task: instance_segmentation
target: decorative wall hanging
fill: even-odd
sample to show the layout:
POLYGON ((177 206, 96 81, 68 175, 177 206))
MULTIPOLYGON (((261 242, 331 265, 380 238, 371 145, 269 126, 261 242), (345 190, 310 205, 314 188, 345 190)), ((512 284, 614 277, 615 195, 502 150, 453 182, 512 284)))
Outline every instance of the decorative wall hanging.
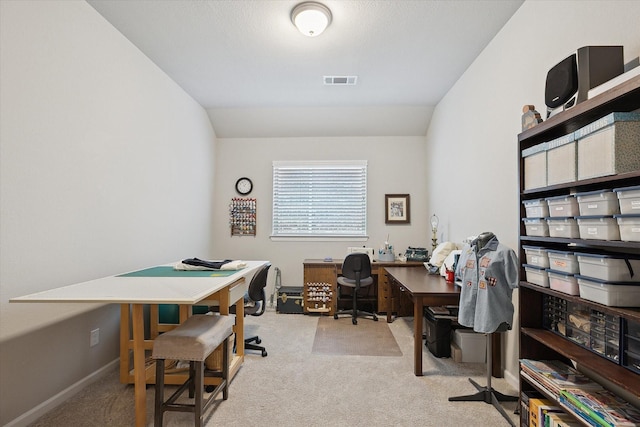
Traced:
POLYGON ((257 203, 255 198, 244 198, 234 197, 231 201, 229 209, 230 213, 230 220, 231 236, 256 236, 256 213, 257 203))
POLYGON ((385 197, 385 224, 406 224, 410 223, 410 194, 387 194, 385 197))

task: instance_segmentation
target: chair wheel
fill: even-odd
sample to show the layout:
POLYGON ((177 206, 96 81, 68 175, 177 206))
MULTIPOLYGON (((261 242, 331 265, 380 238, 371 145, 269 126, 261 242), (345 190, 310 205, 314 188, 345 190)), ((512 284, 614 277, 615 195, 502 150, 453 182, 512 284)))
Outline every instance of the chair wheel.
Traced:
POLYGON ((337 314, 333 314, 335 315, 333 316, 336 321, 338 319, 338 315, 337 314))
POLYGON ((378 321, 378 317, 376 315, 375 317, 374 315, 373 320, 377 322, 378 321))
POLYGON ((215 390, 215 386, 213 385, 209 385, 205 386, 205 392, 210 393, 214 391, 215 390))
POLYGON ((352 319, 352 321, 353 325, 357 325, 357 319, 353 318, 355 319, 352 319))
POLYGON ((257 338, 255 342, 257 343, 255 344, 260 344, 262 342, 260 338, 257 338))
POLYGON ((267 352, 266 350, 262 350, 261 355, 262 357, 266 357, 267 356, 267 352))

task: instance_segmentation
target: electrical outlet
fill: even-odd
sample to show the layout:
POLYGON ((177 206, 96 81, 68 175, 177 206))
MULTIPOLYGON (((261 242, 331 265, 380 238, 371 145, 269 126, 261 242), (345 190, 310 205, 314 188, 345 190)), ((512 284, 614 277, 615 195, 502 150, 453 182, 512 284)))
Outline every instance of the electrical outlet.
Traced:
POLYGON ((90 332, 90 347, 97 346, 95 345, 99 344, 99 328, 96 328, 90 332))

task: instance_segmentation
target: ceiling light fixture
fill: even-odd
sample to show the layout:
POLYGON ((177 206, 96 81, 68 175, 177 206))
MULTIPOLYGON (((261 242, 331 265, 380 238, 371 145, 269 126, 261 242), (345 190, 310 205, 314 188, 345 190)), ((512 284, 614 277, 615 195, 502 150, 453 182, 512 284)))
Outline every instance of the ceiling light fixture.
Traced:
POLYGON ((303 2, 294 7, 291 14, 291 20, 301 33, 310 37, 315 37, 321 34, 328 26, 331 23, 332 17, 331 11, 325 5, 315 2, 303 2))

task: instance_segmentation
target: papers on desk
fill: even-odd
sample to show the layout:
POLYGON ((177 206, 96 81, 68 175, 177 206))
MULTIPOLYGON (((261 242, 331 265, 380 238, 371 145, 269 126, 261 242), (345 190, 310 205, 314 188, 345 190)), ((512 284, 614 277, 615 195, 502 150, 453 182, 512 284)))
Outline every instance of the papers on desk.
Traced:
POLYGON ((209 261, 201 262, 200 265, 193 265, 192 263, 188 263, 184 260, 177 263, 174 267, 175 270, 190 271, 211 271, 220 270, 224 271, 235 270, 240 270, 246 267, 247 263, 243 261, 239 260, 229 261, 209 261))

